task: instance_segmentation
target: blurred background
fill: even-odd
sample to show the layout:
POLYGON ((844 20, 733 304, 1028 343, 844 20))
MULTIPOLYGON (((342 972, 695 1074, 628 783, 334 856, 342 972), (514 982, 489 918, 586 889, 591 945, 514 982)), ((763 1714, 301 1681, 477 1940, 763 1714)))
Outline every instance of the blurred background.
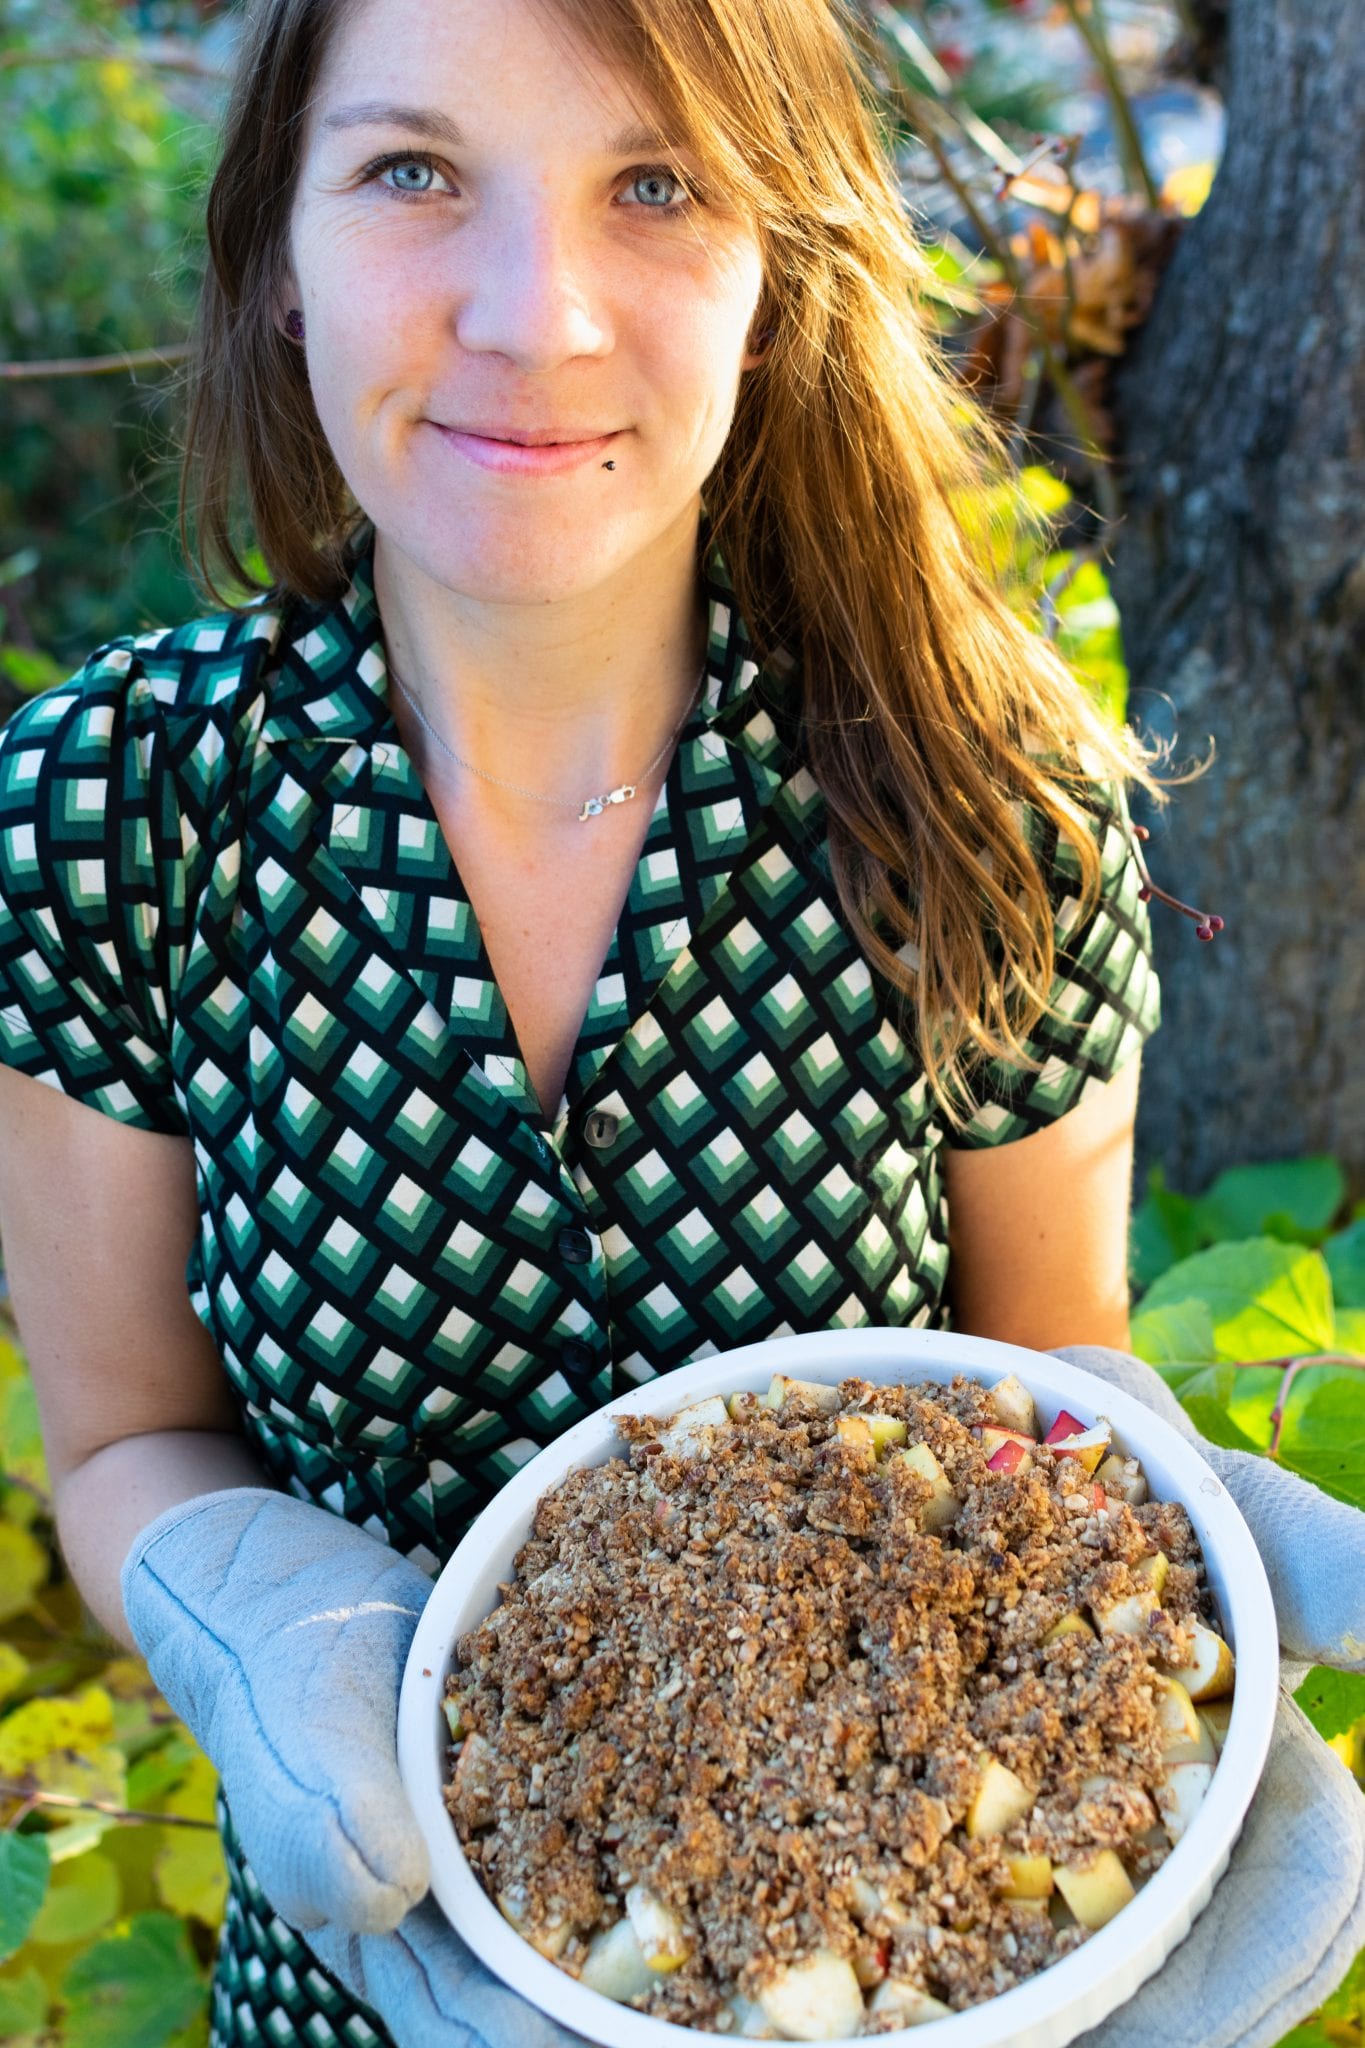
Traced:
MULTIPOLYGON (((862 45, 906 198, 933 262, 932 317, 963 388, 1005 422, 1022 486, 965 509, 993 547, 1021 614, 1056 641, 1113 716, 1174 738, 1177 766, 1214 754, 1211 767, 1146 824, 1166 1025, 1145 1059, 1132 1256, 1136 1348, 1163 1371, 1206 1435, 1278 1458, 1339 1497, 1365 1506, 1365 946, 1365 224, 1364 55, 1357 0, 850 0, 850 32, 862 45)), ((180 562, 175 516, 179 376, 203 256, 202 209, 240 16, 235 5, 164 0, 0 0, 0 717, 72 672, 101 641, 204 610, 180 562)), ((102 1640, 61 1569, 30 1384, 0 1276, 0 2038, 30 2048, 192 2048, 207 2040, 205 1987, 225 1886, 212 1815, 213 1773, 133 1661, 102 1640)), ((1365 1775, 1365 1680, 1315 1670, 1298 1697, 1347 1768, 1365 1775)), ((1365 1958, 1287 2048, 1365 2048, 1365 1958)))

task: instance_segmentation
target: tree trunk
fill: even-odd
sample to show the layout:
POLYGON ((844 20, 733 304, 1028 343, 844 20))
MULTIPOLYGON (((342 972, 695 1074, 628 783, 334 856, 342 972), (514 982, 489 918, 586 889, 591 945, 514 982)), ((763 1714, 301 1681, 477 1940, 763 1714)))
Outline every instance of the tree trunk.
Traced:
POLYGON ((1207 203, 1184 235, 1116 388, 1126 507, 1112 572, 1132 681, 1131 715, 1142 725, 1179 729, 1178 761, 1197 759, 1212 733, 1218 756, 1205 776, 1176 792, 1147 849, 1155 881, 1224 918, 1228 929, 1211 943, 1197 942, 1192 924, 1153 904, 1165 1023, 1147 1055, 1138 1130, 1139 1173, 1160 1160, 1171 1185, 1195 1192, 1228 1163, 1330 1150, 1351 1168, 1358 1192, 1365 1172, 1365 204, 1365 29, 1358 0, 1232 0, 1228 25, 1226 152, 1207 203))

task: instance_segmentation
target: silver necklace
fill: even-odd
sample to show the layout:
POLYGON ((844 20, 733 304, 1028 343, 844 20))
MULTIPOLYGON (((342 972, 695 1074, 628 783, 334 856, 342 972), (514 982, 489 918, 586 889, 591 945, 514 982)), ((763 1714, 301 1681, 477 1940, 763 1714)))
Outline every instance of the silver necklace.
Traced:
POLYGON ((538 802, 576 810, 580 822, 599 815, 610 805, 621 804, 633 799, 674 745, 686 725, 701 694, 706 674, 705 664, 683 717, 650 763, 634 782, 624 783, 605 793, 587 797, 579 809, 573 800, 546 795, 490 775, 456 753, 433 727, 421 707, 390 662, 388 673, 432 739, 458 765, 485 781, 538 802))

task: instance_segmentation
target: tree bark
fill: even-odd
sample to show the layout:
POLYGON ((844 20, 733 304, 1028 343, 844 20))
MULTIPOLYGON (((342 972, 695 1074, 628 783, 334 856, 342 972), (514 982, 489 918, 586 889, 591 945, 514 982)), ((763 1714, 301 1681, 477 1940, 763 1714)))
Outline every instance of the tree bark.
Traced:
POLYGON ((1206 945, 1189 922, 1153 904, 1165 1023, 1147 1054, 1138 1129, 1138 1173, 1160 1160, 1171 1185, 1196 1192, 1225 1164, 1328 1150, 1365 1178, 1365 203, 1365 30, 1358 0, 1232 0, 1229 14, 1226 151, 1205 207, 1186 230, 1116 387, 1126 515, 1117 537, 1113 574, 1138 724, 1178 728, 1177 760, 1197 759, 1212 733, 1217 759, 1204 777, 1175 792, 1147 850, 1155 881, 1224 918, 1228 929, 1206 945))

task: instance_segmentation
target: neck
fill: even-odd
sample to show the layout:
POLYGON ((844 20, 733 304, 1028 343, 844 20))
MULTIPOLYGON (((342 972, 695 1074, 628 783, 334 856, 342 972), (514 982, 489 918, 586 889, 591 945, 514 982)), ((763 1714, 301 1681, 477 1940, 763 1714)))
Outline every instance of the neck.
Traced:
MULTIPOLYGON (((685 716, 697 690, 705 646, 705 618, 696 565, 696 519, 693 514, 601 585, 549 602, 500 602, 474 598, 436 583, 376 534, 375 589, 391 666, 444 745, 483 774, 573 802, 639 777, 685 716)), ((425 779, 452 789, 468 775, 441 750, 395 689, 392 702, 402 739, 425 779)), ((525 807, 525 799, 508 796, 508 805, 525 807)))

